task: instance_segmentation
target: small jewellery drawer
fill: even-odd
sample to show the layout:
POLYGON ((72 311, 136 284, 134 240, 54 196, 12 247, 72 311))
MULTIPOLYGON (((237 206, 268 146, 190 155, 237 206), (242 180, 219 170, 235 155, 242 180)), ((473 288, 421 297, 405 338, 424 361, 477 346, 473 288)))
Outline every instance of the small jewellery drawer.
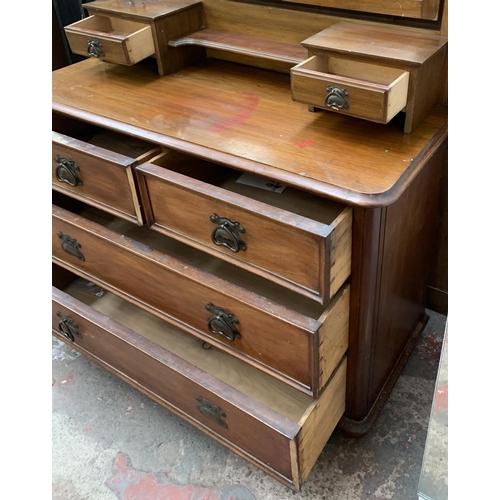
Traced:
POLYGON ((316 107, 380 123, 386 124, 399 112, 406 106, 407 101, 409 78, 409 72, 400 69, 330 56, 314 55, 291 69, 291 88, 293 100, 316 107))
POLYGON ((133 166, 154 156, 159 152, 159 148, 143 141, 102 129, 89 127, 84 129, 79 139, 52 131, 52 183, 53 189, 141 225, 143 221, 134 179, 133 166))
POLYGON ((344 285, 326 309, 315 302, 301 297, 259 277, 162 235, 91 208, 77 214, 53 205, 53 262, 121 296, 220 349, 225 351, 268 373, 307 394, 317 396, 347 350, 349 305, 349 285, 344 285))
POLYGON ((139 187, 143 199, 146 222, 152 229, 219 257, 323 304, 328 303, 350 275, 351 259, 352 208, 287 186, 282 192, 280 184, 244 174, 254 185, 241 183, 241 172, 177 152, 168 151, 137 168, 139 187), (276 191, 255 187, 260 183, 278 187, 276 191))
POLYGON ((214 349, 204 351, 201 341, 176 328, 109 292, 99 297, 84 292, 81 287, 73 283, 62 290, 53 286, 53 304, 52 329, 54 335, 100 364, 221 443, 296 491, 304 482, 344 411, 346 388, 346 359, 342 359, 318 400, 301 393, 233 357, 214 349))
POLYGON ((125 65, 133 65, 149 56, 155 53, 154 41, 150 24, 142 23, 125 19, 98 15, 94 15, 65 27, 65 30, 70 47, 73 53, 89 57, 95 57, 110 62, 125 65))

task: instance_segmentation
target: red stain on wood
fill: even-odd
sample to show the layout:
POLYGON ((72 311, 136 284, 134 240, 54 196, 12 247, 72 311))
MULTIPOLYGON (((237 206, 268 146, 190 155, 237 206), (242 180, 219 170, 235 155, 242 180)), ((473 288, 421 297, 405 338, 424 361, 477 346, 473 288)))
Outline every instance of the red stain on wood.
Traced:
POLYGON ((259 97, 252 93, 243 93, 244 101, 241 105, 241 110, 234 116, 221 122, 214 125, 213 130, 218 132, 234 128, 248 120, 251 117, 259 102, 259 97))
POLYGON ((302 142, 298 142, 294 143, 297 147, 301 148, 301 149, 309 146, 313 144, 314 140, 312 139, 302 142))

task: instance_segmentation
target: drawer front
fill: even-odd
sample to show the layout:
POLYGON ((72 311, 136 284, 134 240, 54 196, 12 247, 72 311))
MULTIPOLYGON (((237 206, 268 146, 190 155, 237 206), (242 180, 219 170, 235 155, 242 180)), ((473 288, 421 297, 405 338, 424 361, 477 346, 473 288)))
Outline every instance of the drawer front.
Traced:
POLYGON ((52 330, 54 335, 68 343, 74 348, 92 357, 136 387, 156 399, 183 418, 189 421, 248 459, 252 459, 258 466, 271 469, 291 482, 292 474, 290 444, 299 430, 298 425, 255 402, 214 377, 152 342, 56 288, 53 288, 52 330), (68 338, 67 332, 73 330, 72 340, 68 338))
MULTIPOLYGON (((222 188, 208 184, 150 163, 145 163, 137 168, 140 190, 144 202, 146 222, 151 228, 224 259, 321 303, 326 304, 348 277, 350 272, 350 258, 351 218, 345 215, 352 209, 347 208, 329 225, 309 219, 222 188), (333 234, 342 232, 344 241, 336 245, 335 265, 331 266, 333 234)), ((273 196, 282 196, 276 192, 273 196)))
POLYGON ((138 224, 143 225, 142 217, 132 169, 133 165, 137 163, 135 159, 127 157, 61 134, 52 132, 52 181, 53 189, 107 211, 138 224))
POLYGON ((318 331, 320 323, 241 288, 110 230, 96 223, 57 207, 53 207, 53 254, 54 262, 96 282, 185 330, 279 378, 306 393, 318 392, 318 331))
POLYGON ((188 335, 109 293, 99 298, 89 296, 81 287, 70 285, 64 292, 53 286, 52 331, 54 335, 100 364, 175 413, 285 484, 299 490, 345 410, 346 382, 346 358, 342 359, 326 387, 317 400, 304 395, 224 353, 216 351, 206 352, 188 335))
POLYGON ((109 62, 130 66, 154 54, 155 50, 151 26, 119 19, 100 16, 90 16, 83 20, 66 27, 65 30, 70 47, 73 53, 89 57, 96 57, 109 62), (114 24, 119 24, 115 28, 114 24))
POLYGON ((308 104, 312 106, 380 123, 386 123, 406 106, 408 88, 409 74, 402 71, 370 65, 365 65, 371 68, 376 81, 363 80, 363 71, 359 69, 361 64, 342 61, 342 66, 347 67, 348 72, 353 69, 354 78, 317 71, 313 69, 328 65, 327 57, 313 56, 304 62, 291 69, 291 80, 292 100, 308 104), (384 84, 376 80, 387 80, 387 73, 391 77, 384 84))

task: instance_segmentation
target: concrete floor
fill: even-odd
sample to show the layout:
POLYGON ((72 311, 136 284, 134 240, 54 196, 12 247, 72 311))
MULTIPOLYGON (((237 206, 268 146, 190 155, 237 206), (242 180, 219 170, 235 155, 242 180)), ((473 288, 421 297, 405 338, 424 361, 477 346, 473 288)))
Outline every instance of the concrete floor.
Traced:
POLYGON ((416 500, 418 486, 446 319, 443 315, 428 311, 430 320, 375 426, 365 437, 358 439, 349 438, 341 431, 335 431, 324 449, 300 493, 295 493, 279 483, 105 370, 76 352, 57 339, 53 339, 53 439, 52 460, 53 500, 273 500, 280 499, 355 500, 416 500))

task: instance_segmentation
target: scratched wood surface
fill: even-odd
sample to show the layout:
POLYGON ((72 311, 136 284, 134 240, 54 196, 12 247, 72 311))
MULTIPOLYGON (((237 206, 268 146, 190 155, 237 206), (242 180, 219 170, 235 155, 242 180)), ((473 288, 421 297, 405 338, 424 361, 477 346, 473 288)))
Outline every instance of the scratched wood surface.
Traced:
POLYGON ((291 101, 289 76, 218 60, 207 60, 168 76, 159 77, 155 67, 145 61, 131 69, 94 60, 87 60, 53 72, 53 95, 54 109, 159 143, 243 170, 252 171, 307 190, 321 193, 349 203, 372 205, 392 203, 406 188, 403 181, 418 164, 418 160, 447 119, 446 110, 438 108, 410 136, 403 133, 402 126, 394 121, 387 125, 380 125, 358 119, 326 112, 310 113, 305 106, 291 101))

